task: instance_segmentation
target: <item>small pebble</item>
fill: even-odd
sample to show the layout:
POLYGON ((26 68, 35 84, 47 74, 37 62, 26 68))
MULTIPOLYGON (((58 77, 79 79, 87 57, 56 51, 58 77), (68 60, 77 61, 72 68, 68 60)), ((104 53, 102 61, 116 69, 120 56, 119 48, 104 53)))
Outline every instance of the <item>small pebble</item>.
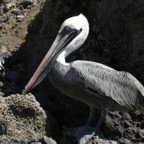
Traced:
POLYGON ((2 92, 0 92, 0 96, 4 96, 5 94, 2 92))
POLYGON ((24 15, 19 15, 16 17, 17 21, 18 22, 19 22, 23 21, 24 17, 24 15))
POLYGON ((43 138, 46 143, 47 144, 58 144, 51 138, 46 137, 48 136, 44 136, 44 138, 43 138))
POLYGON ((0 81, 0 88, 3 87, 3 82, 0 81))
MULTIPOLYGON (((51 138, 49 138, 46 136, 45 136, 39 141, 43 144, 57 144, 56 141, 51 138)), ((35 143, 34 142, 34 144, 35 144, 35 143)))
POLYGON ((21 5, 25 8, 29 5, 33 4, 34 2, 34 0, 20 0, 19 6, 20 5, 21 5))

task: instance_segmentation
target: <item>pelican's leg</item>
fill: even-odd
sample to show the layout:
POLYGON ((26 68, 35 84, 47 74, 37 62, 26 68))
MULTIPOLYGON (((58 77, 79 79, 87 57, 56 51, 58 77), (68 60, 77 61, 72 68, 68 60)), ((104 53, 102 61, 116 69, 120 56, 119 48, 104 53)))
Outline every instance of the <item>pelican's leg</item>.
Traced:
MULTIPOLYGON (((88 143, 95 134, 96 134, 105 118, 106 114, 106 111, 101 111, 100 118, 98 122, 94 128, 89 126, 80 127, 77 131, 76 133, 77 139, 78 137, 79 144, 84 144, 88 143)), ((90 119, 89 117, 87 122, 90 122, 89 118, 90 119)), ((90 113, 90 118, 92 116, 90 113)))
POLYGON ((95 132, 97 132, 105 119, 107 112, 103 110, 102 112, 101 110, 100 118, 98 122, 95 127, 95 132))
POLYGON ((86 126, 90 126, 92 122, 95 117, 95 109, 92 107, 90 107, 89 117, 88 118, 86 124, 86 126))

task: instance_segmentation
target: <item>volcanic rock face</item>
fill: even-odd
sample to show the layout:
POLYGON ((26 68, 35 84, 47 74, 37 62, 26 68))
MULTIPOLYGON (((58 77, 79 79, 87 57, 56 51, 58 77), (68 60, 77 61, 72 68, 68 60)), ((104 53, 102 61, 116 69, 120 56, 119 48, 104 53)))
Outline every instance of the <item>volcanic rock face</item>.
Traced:
POLYGON ((38 102, 36 101, 35 97, 31 94, 25 95, 25 96, 17 94, 18 95, 13 95, 3 98, 5 97, 0 97, 0 143, 10 143, 10 141, 14 139, 18 140, 22 140, 26 142, 35 141, 37 141, 44 137, 50 129, 50 127, 48 124, 47 117, 44 111, 40 106, 38 102))

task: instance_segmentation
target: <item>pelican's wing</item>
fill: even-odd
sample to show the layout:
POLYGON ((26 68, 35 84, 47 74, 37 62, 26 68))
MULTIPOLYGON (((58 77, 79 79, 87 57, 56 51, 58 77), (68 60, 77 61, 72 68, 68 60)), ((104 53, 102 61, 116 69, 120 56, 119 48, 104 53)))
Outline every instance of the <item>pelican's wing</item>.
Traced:
POLYGON ((120 72, 113 69, 104 65, 98 63, 85 61, 76 61, 72 63, 72 68, 76 71, 77 75, 76 80, 83 84, 85 88, 88 91, 94 93, 99 93, 101 97, 102 96, 107 99, 108 98, 112 99, 116 102, 120 104, 122 106, 126 106, 132 109, 135 104, 139 103, 140 98, 137 98, 140 96, 143 100, 144 90, 144 89, 140 82, 129 73, 125 72, 120 72))

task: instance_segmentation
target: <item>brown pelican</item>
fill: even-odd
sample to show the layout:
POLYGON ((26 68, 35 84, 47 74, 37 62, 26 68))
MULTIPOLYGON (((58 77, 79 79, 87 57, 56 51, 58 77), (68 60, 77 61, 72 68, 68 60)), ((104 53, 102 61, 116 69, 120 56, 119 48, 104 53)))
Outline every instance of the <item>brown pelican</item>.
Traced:
MULTIPOLYGON (((86 125, 90 125, 93 117, 94 117, 94 109, 102 110, 101 117, 96 126, 94 132, 98 130, 104 118, 107 111, 127 111, 136 109, 142 112, 144 111, 144 88, 140 82, 128 72, 123 72, 115 70, 109 67, 102 64, 95 62, 78 60, 69 63, 65 60, 68 55, 77 49, 83 44, 87 37, 89 32, 89 25, 88 21, 84 15, 80 14, 80 15, 67 19, 62 25, 55 40, 52 45, 45 57, 32 77, 28 83, 24 88, 23 93, 27 93, 31 89, 41 82, 46 76, 47 74, 52 84, 63 93, 67 96, 73 98, 77 100, 85 103, 90 106, 90 113, 86 125)), ((91 138, 93 130, 90 127, 86 126, 83 134, 78 133, 82 130, 80 130, 77 134, 80 144, 84 144, 91 138)))

